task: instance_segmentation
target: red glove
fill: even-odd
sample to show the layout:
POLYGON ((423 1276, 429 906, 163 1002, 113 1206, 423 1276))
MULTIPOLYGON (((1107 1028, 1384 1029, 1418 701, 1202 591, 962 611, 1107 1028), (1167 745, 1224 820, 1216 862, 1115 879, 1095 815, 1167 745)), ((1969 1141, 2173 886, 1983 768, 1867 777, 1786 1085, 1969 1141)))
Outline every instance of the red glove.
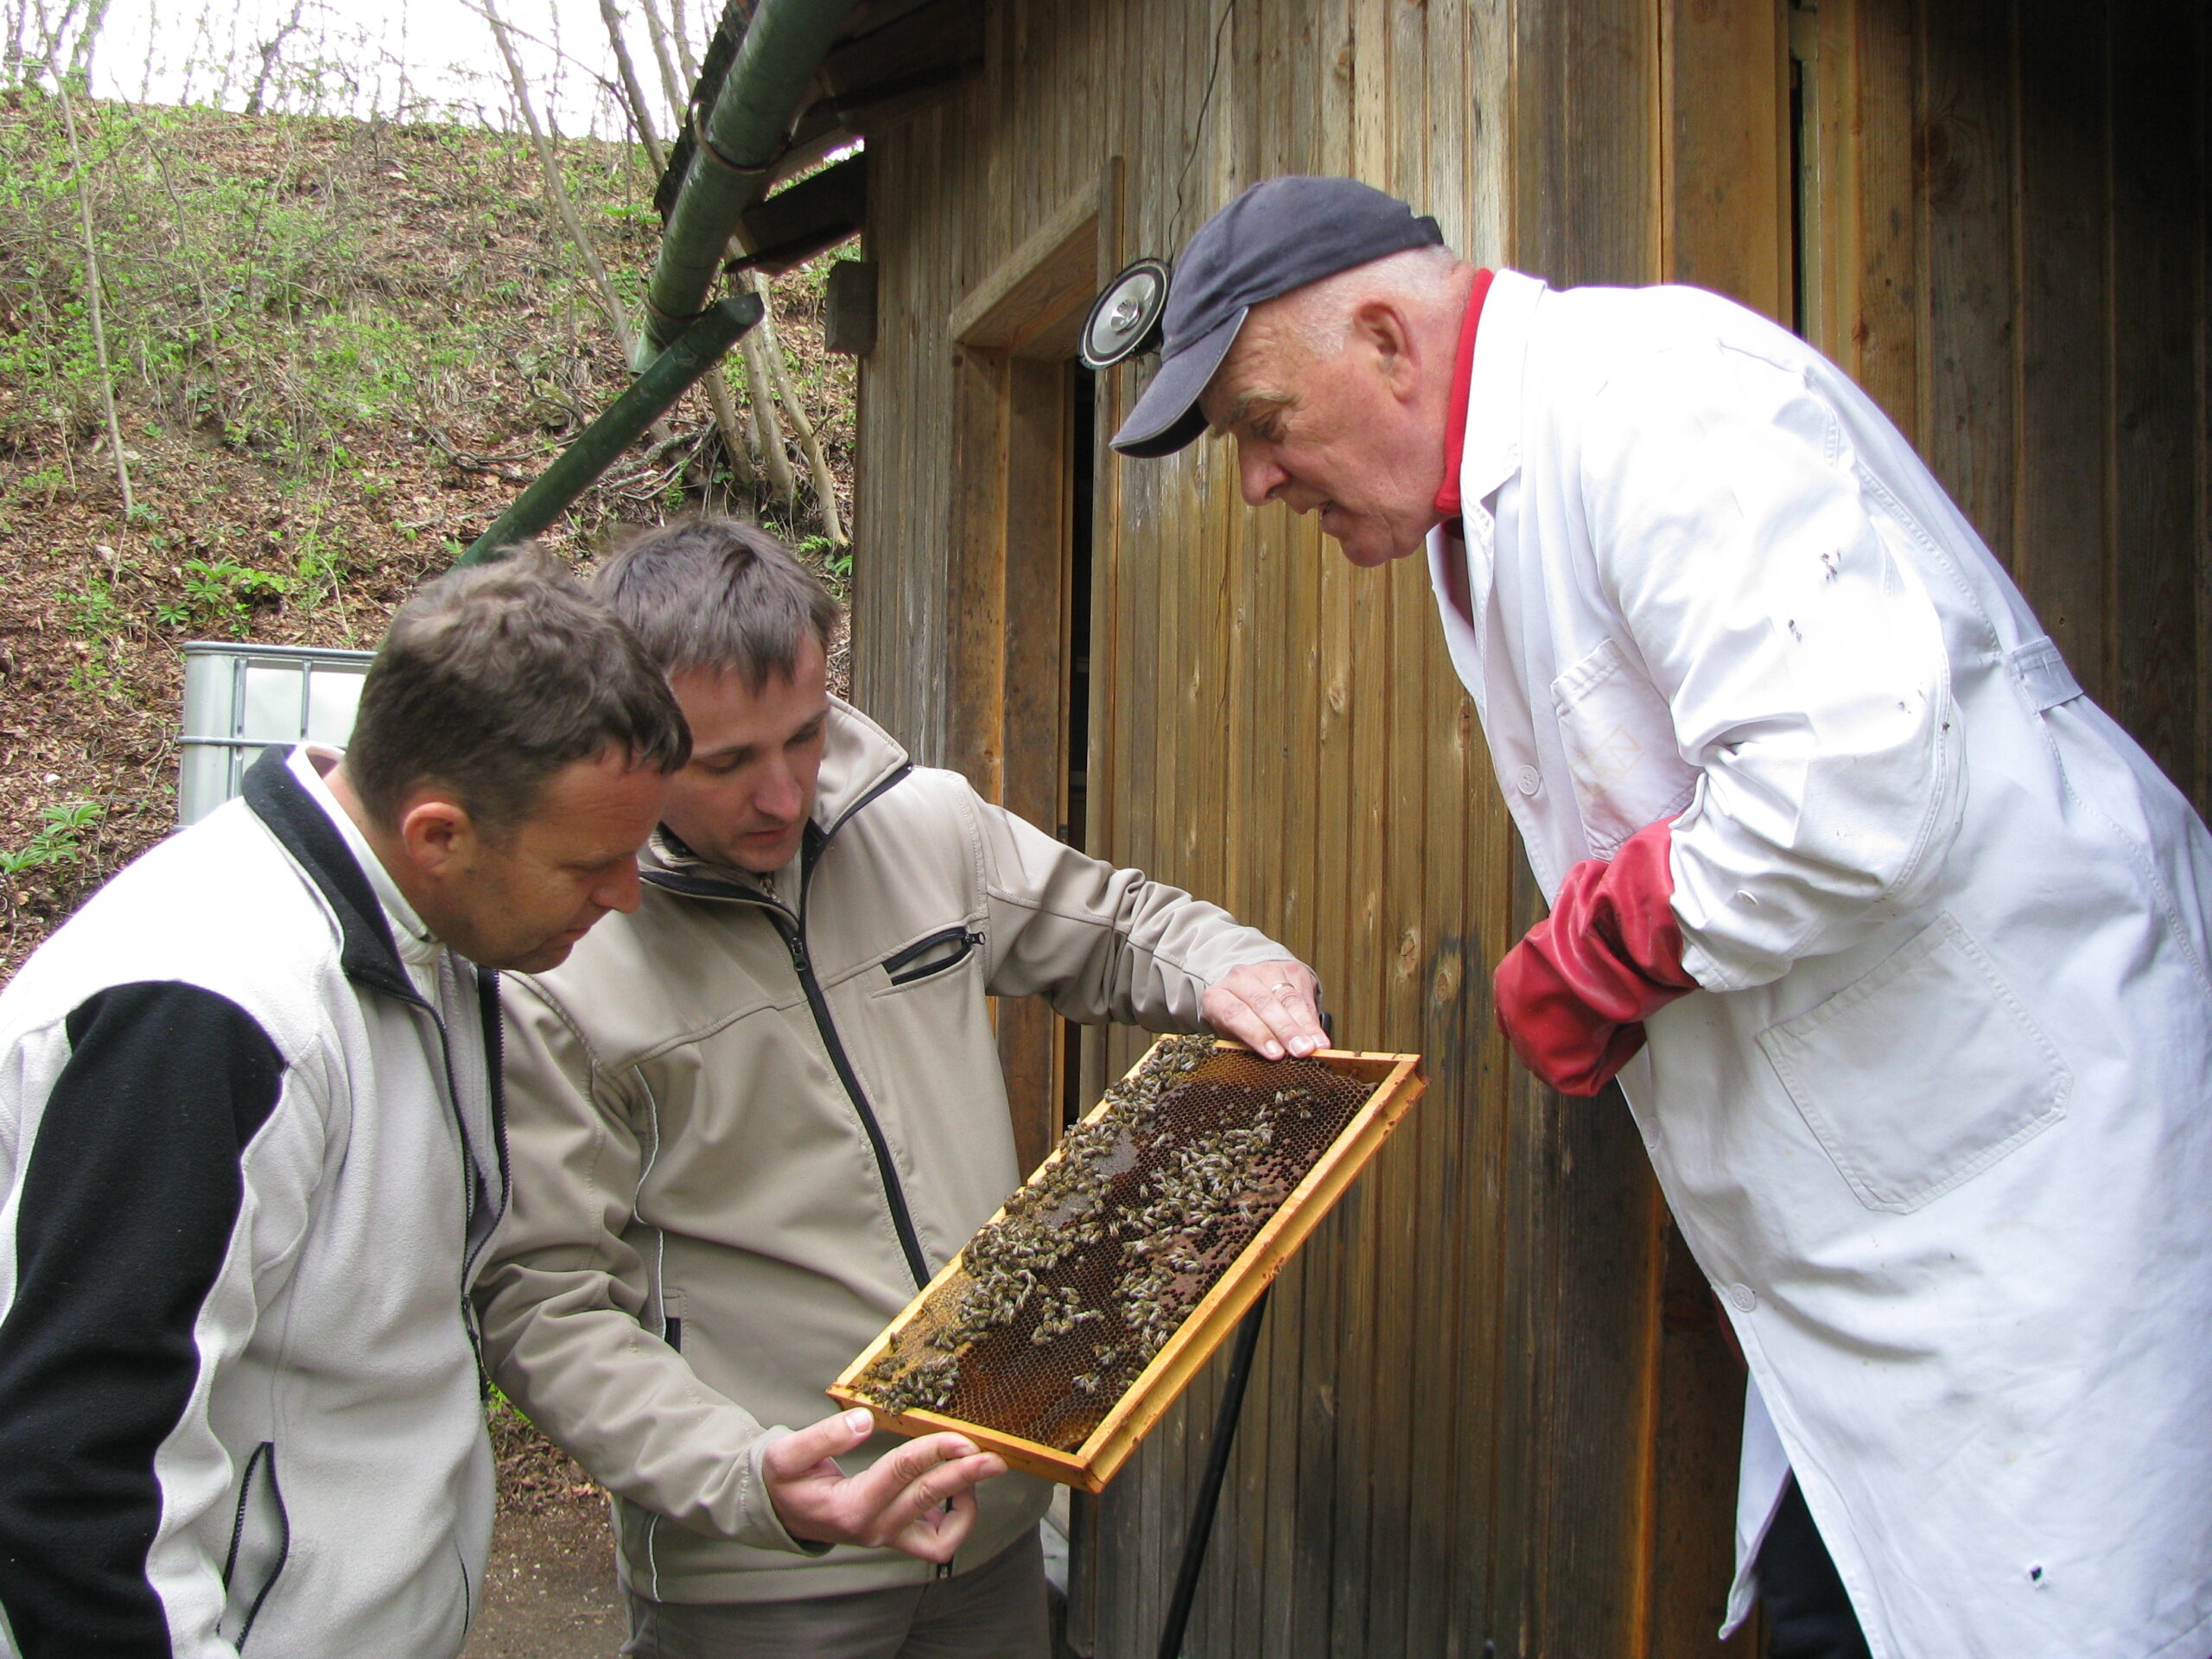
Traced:
POLYGON ((1645 1043, 1644 1019, 1697 986, 1682 968, 1683 940, 1671 909, 1670 820, 1649 825, 1624 843, 1611 861, 1586 860, 1572 867, 1548 916, 1503 958, 1493 977, 1497 1021, 1523 1063, 1552 1086, 1572 1096, 1594 1096, 1645 1043))

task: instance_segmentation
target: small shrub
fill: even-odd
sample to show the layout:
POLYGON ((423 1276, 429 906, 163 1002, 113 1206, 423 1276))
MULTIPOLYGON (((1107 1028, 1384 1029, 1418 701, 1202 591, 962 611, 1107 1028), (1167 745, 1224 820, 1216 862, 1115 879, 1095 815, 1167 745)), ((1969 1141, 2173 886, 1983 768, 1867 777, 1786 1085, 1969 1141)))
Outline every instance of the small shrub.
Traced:
POLYGON ((31 870, 62 864, 77 864, 82 855, 81 836, 104 817, 105 808, 94 802, 80 801, 49 805, 41 810, 41 827, 22 848, 0 851, 0 877, 11 880, 31 870))

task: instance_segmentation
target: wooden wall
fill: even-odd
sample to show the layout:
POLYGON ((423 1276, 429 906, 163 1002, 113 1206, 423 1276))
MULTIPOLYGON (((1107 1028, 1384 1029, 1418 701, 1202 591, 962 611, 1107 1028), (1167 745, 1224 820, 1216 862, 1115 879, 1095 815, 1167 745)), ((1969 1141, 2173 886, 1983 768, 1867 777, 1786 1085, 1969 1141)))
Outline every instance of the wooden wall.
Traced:
POLYGON ((1907 19, 1879 19, 1884 37, 1913 30, 1910 80, 1885 43, 1886 78, 1871 94, 1912 108, 1910 173, 1891 162, 1885 210, 1908 210, 1883 257, 1904 265, 1908 237, 1915 283, 1898 315, 1897 370, 1881 394, 1995 550, 2010 566, 2083 684, 2205 809, 2212 803, 2212 688, 2206 581, 2212 562, 2207 459, 2208 359, 2208 111, 2212 111, 2212 16, 2203 6, 2154 0, 2071 6, 2024 0, 1928 0, 1907 19))
MULTIPOLYGON (((1539 909, 1417 568, 1356 572, 1304 520, 1242 506, 1228 450, 1206 441, 1163 464, 1098 456, 1089 846, 1224 903, 1319 967, 1344 1043, 1427 1055, 1429 1095, 1276 1292, 1189 1648, 1192 1656, 1540 1654, 1574 1659, 1717 1653, 1741 1386, 1618 1101, 1562 1102, 1511 1067, 1488 1007, 1488 968, 1539 909)), ((960 689, 1014 660, 972 626, 978 491, 1001 484, 956 468, 957 386, 978 378, 953 321, 1025 244, 1100 200, 1098 263, 1172 253, 1236 188, 1284 170, 1356 173, 1436 213, 1455 248, 1568 283, 1700 278, 1778 313, 1792 295, 1785 10, 1736 0, 989 0, 986 74, 953 100, 871 138, 870 257, 880 265, 879 345, 863 365, 856 535, 855 696, 929 761, 976 764, 960 689)), ((1814 22, 1829 137, 1815 149, 1815 336, 1877 391, 2018 570, 2085 680, 2202 798, 2207 783, 2205 29, 2190 6, 2065 7, 2012 0, 1829 0, 1814 22)), ((1084 1641, 1115 1659, 1153 1650, 1218 1379, 1209 1376, 1090 1515, 1084 1641)), ((1131 366, 1098 378, 1101 442, 1140 390, 1131 366)))

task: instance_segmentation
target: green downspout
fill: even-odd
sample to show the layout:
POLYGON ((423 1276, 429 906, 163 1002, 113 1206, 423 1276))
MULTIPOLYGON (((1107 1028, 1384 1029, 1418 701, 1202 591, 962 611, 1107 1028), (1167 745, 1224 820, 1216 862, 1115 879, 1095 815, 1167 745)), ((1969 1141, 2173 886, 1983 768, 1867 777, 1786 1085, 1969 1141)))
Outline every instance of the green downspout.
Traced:
POLYGON ((608 467, 763 316, 763 302, 749 291, 728 297, 694 321, 553 462, 456 561, 457 565, 479 563, 543 531, 604 473, 608 467))
POLYGON ((652 347, 666 346, 704 307, 742 213, 765 194, 772 168, 782 151, 807 86, 816 75, 856 0, 760 0, 711 111, 664 227, 663 243, 647 291, 645 334, 652 347))
POLYGON ((761 316, 761 301, 751 293, 734 296, 709 309, 707 302, 742 213, 763 196, 804 94, 857 0, 760 0, 710 113, 666 222, 661 248, 648 288, 642 347, 658 353, 626 392, 567 448, 455 563, 474 564, 546 529, 761 316))

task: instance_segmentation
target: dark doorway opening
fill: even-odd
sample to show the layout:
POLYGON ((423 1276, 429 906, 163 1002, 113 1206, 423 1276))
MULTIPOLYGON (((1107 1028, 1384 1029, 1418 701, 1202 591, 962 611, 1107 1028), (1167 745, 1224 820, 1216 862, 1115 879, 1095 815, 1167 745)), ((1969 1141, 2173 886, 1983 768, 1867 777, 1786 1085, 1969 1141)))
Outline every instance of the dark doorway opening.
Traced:
MULTIPOLYGON (((1064 661, 1066 664, 1061 754, 1065 757, 1060 840, 1078 850, 1086 849, 1089 808, 1096 403, 1096 377, 1077 363, 1068 372, 1069 418, 1068 499, 1066 512, 1067 563, 1063 588, 1065 611, 1064 661)), ((1075 1122, 1087 1107, 1084 1080, 1084 1028, 1063 1019, 1058 1034, 1059 1121, 1064 1128, 1075 1122)))

